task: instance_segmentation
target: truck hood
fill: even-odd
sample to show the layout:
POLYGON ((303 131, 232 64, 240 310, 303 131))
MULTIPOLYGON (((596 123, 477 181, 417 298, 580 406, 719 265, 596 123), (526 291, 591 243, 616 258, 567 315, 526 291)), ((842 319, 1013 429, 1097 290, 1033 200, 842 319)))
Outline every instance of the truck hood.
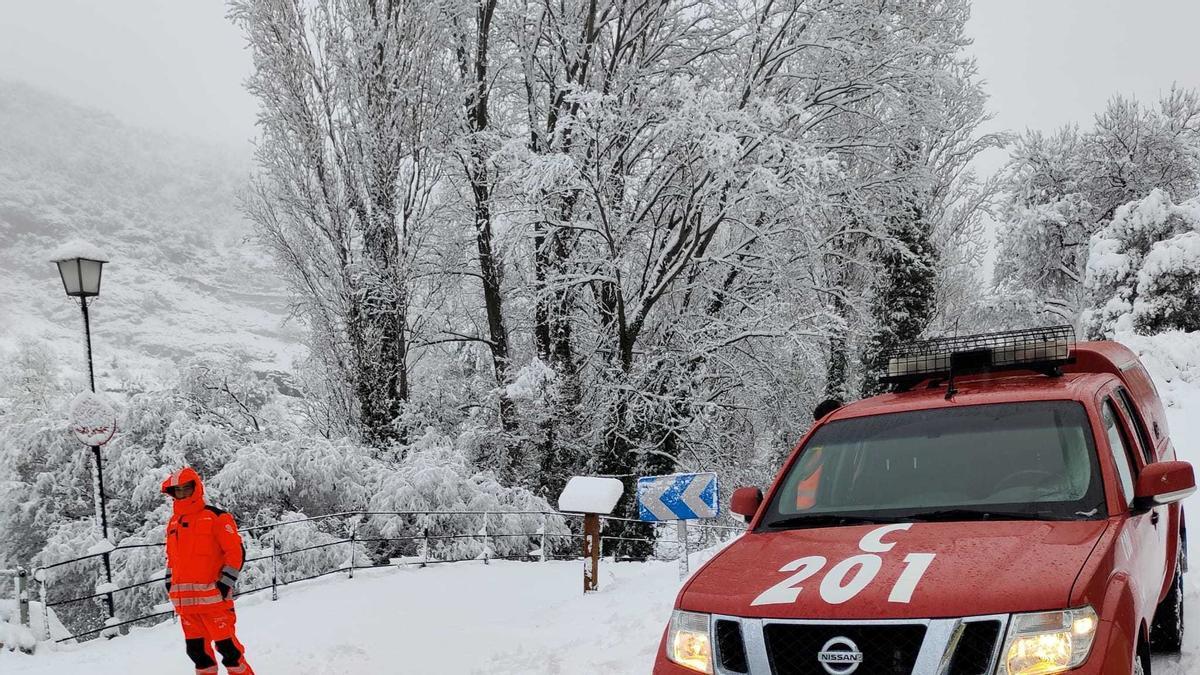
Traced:
POLYGON ((721 552, 696 574, 679 595, 680 609, 745 617, 813 619, 941 618, 1066 608, 1074 581, 1107 525, 1107 521, 1015 521, 924 523, 835 527, 746 534, 721 552))

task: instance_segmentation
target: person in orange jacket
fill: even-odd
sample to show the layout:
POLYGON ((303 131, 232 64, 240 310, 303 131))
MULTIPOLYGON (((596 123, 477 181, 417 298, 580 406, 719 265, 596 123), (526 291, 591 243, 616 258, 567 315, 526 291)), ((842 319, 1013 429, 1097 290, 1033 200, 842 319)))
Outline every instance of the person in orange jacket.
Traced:
POLYGON ((165 579, 168 594, 183 629, 187 654, 194 663, 196 675, 217 675, 218 668, 213 649, 214 643, 228 674, 233 675, 253 675, 253 671, 245 661, 243 646, 236 636, 233 592, 246 554, 233 517, 229 513, 205 503, 203 484, 195 469, 185 467, 171 474, 162 484, 162 492, 173 498, 173 514, 168 524, 166 534, 167 573, 165 579))

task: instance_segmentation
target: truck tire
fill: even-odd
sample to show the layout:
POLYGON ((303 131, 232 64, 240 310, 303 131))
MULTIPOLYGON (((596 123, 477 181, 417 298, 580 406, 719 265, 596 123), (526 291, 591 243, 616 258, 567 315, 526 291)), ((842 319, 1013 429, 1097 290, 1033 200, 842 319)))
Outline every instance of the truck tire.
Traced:
POLYGON ((1184 638, 1184 586, 1183 557, 1181 552, 1177 559, 1175 575, 1168 594, 1157 607, 1151 629, 1151 646, 1153 651, 1161 653, 1179 653, 1182 649, 1184 638))

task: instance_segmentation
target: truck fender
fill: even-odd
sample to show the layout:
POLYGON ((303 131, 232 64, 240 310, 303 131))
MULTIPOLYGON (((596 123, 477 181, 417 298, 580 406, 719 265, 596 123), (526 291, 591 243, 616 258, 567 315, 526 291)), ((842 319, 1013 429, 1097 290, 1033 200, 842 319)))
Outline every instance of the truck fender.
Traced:
POLYGON ((1100 615, 1100 624, 1092 651, 1093 656, 1099 653, 1105 654, 1102 673, 1124 674, 1131 672, 1139 640, 1149 640, 1147 624, 1142 618, 1137 616, 1136 602, 1126 574, 1117 574, 1112 577, 1107 587, 1102 605, 1097 609, 1100 615))

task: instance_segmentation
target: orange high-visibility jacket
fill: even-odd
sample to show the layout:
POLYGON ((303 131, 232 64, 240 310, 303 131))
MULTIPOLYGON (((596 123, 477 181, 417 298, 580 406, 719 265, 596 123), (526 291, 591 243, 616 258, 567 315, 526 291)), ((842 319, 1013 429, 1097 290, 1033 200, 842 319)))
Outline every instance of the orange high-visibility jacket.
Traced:
POLYGON ((178 614, 199 614, 225 610, 233 607, 232 594, 244 560, 244 548, 233 517, 227 512, 205 504, 202 480, 192 468, 186 467, 174 473, 163 482, 162 489, 195 481, 196 487, 191 497, 173 502, 173 513, 166 530, 167 581, 170 598, 178 614), (216 583, 221 582, 230 588, 225 598, 216 583))

